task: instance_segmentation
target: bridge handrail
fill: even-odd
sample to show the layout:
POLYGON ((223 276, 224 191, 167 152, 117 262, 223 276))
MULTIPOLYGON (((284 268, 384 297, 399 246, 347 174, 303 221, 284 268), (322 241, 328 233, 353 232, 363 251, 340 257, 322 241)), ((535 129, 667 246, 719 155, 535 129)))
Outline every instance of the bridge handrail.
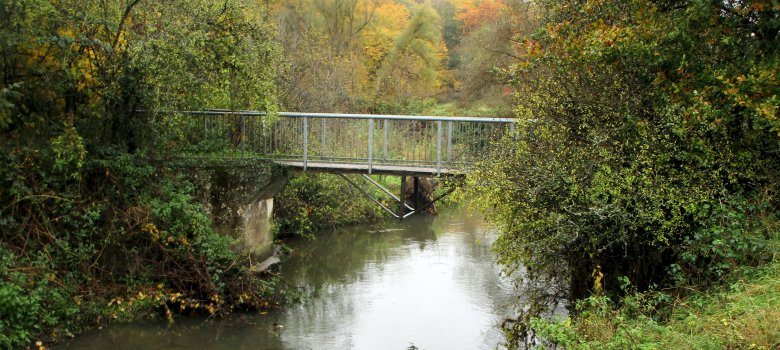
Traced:
POLYGON ((480 157, 491 140, 506 132, 514 134, 515 118, 497 118, 363 114, 287 112, 268 113, 259 111, 210 109, 206 110, 187 110, 159 111, 155 113, 203 116, 203 123, 193 123, 196 133, 186 139, 191 142, 200 138, 204 140, 225 140, 232 145, 226 148, 229 154, 259 158, 295 161, 301 161, 304 171, 310 162, 352 164, 365 164, 370 175, 375 164, 384 166, 397 165, 433 169, 428 171, 437 175, 467 166, 474 159, 480 157), (279 116, 268 123, 265 116, 279 116), (352 120, 348 127, 339 120, 352 120))
MULTIPOLYGON (((442 121, 465 122, 490 123, 511 123, 516 120, 512 118, 476 117, 444 116, 424 116, 402 115, 366 114, 323 113, 289 112, 277 112, 278 115, 284 117, 302 117, 325 118, 362 119, 412 120, 421 121, 442 121)), ((266 112, 252 111, 215 110, 205 110, 201 111, 174 111, 171 113, 176 113, 198 115, 227 115, 250 116, 263 116, 268 114, 266 112)))

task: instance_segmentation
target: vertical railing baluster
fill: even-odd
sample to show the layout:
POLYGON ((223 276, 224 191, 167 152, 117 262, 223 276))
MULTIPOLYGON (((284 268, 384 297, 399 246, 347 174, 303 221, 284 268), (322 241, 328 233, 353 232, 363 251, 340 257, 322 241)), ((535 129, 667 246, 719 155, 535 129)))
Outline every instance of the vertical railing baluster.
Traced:
POLYGON ((339 135, 340 123, 339 119, 334 119, 334 132, 332 152, 333 155, 332 160, 336 160, 337 156, 338 156, 337 147, 338 139, 339 135))
POLYGON ((388 150, 387 146, 388 140, 388 124, 389 120, 388 119, 384 119, 383 128, 383 162, 387 162, 388 150))
POLYGON ((326 118, 322 117, 321 120, 321 151, 322 153, 320 158, 324 161, 326 151, 325 147, 326 143, 326 118))
POLYGON ((304 173, 307 169, 308 164, 308 117, 303 117, 303 167, 304 173))
POLYGON ((240 117, 241 125, 240 133, 241 151, 241 157, 242 161, 245 157, 246 143, 246 118, 244 114, 243 113, 240 117))
POLYGON ((453 127, 453 123, 452 121, 448 121, 447 132, 447 160, 448 166, 451 166, 452 158, 452 139, 453 127))
POLYGON ((373 159, 373 141, 374 123, 374 119, 372 118, 368 120, 368 173, 370 174, 372 173, 373 159))
POLYGON ((438 119, 437 124, 437 145, 436 152, 437 172, 437 176, 441 176, 441 156, 442 134, 442 121, 438 119))

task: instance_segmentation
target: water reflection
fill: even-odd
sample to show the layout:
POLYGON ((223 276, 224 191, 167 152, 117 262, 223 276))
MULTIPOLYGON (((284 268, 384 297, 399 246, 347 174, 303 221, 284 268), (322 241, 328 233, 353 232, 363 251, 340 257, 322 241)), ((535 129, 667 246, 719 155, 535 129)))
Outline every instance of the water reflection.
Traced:
POLYGON ((304 303, 264 315, 238 315, 224 320, 182 319, 169 326, 164 322, 152 322, 114 327, 80 337, 66 345, 71 348, 96 349, 137 349, 211 348, 219 349, 405 349, 413 344, 422 349, 491 349, 501 342, 501 332, 495 327, 508 312, 511 299, 509 282, 501 279, 489 246, 494 237, 482 227, 482 219, 458 209, 441 213, 435 217, 419 217, 399 222, 387 223, 379 227, 357 227, 321 234, 316 241, 288 242, 295 252, 283 264, 282 275, 291 285, 303 287, 311 292, 311 298, 304 303))

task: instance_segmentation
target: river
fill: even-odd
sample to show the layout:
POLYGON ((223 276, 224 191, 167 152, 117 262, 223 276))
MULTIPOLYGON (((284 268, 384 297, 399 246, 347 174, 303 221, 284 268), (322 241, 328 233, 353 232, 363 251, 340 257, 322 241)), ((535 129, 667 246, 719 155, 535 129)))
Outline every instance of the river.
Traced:
POLYGON ((375 227, 355 226, 318 234, 316 240, 300 240, 287 242, 294 252, 282 263, 281 274, 290 284, 306 290, 309 296, 304 302, 262 314, 238 314, 221 320, 181 317, 174 322, 152 321, 106 327, 80 336, 65 344, 62 348, 81 349, 382 349, 404 350, 413 346, 422 349, 494 349, 501 344, 503 337, 498 325, 511 312, 512 290, 510 281, 500 276, 500 267, 495 264, 490 245, 496 236, 484 227, 482 218, 460 209, 449 209, 436 216, 413 217, 401 222, 388 222, 375 227))

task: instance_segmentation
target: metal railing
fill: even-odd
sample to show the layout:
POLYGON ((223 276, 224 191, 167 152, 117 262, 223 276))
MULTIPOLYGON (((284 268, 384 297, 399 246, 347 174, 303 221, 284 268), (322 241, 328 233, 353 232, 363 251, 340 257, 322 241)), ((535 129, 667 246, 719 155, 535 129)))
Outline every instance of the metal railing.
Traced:
POLYGON ((429 169, 431 173, 439 174, 457 169, 462 170, 487 152, 492 140, 498 139, 514 126, 511 118, 487 118, 387 115, 311 113, 279 112, 277 117, 268 117, 264 112, 209 110, 174 112, 186 116, 181 139, 187 154, 194 156, 210 155, 227 158, 248 158, 281 160, 302 162, 304 170, 314 164, 332 163, 345 164, 361 164, 367 167, 369 174, 377 165, 390 165, 429 169))

